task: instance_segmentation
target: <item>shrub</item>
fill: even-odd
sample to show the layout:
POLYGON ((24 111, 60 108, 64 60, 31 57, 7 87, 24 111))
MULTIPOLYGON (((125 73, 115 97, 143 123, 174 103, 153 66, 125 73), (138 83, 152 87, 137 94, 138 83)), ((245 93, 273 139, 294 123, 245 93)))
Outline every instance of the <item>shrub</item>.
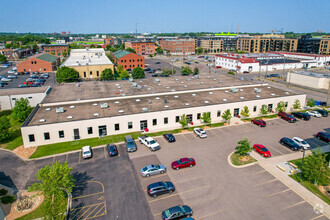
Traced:
POLYGON ((231 71, 229 71, 228 74, 235 75, 235 73, 231 71))
POLYGON ((0 189, 0 196, 3 196, 7 194, 9 192, 5 189, 0 189))
POLYGON ((2 199, 0 199, 3 204, 10 204, 14 202, 15 200, 15 196, 6 195, 2 197, 0 198, 2 199))

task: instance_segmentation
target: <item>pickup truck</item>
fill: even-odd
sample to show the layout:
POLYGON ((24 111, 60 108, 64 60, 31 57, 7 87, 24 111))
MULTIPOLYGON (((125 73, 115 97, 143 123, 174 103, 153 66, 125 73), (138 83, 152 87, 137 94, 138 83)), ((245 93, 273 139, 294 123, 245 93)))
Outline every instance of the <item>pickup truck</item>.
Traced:
POLYGON ((149 148, 150 150, 155 151, 159 150, 160 149, 160 145, 152 138, 145 135, 144 136, 138 137, 138 141, 139 140, 141 144, 143 144, 149 148))

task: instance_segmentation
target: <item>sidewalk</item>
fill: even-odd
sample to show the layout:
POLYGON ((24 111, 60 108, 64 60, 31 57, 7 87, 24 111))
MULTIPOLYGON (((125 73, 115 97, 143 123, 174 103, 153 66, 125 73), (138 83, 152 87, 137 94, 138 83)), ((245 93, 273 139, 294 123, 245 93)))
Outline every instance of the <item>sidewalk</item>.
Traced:
MULTIPOLYGON (((251 152, 251 156, 258 160, 260 166, 262 167, 270 173, 298 195, 302 197, 306 201, 310 204, 321 213, 330 219, 330 206, 325 202, 297 182, 291 178, 278 168, 276 166, 278 163, 287 161, 297 159, 302 157, 302 152, 298 152, 290 154, 269 158, 264 158, 255 152, 251 152)), ((309 152, 306 152, 305 156, 311 154, 310 150, 309 152)))

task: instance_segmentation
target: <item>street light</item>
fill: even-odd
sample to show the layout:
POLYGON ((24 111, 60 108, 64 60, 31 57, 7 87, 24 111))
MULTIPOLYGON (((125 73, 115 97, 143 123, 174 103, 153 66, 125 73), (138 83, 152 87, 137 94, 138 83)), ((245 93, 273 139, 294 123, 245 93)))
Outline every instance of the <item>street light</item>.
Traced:
POLYGON ((303 165, 305 153, 305 149, 303 147, 303 155, 302 159, 301 168, 299 179, 298 183, 299 182, 300 184, 301 180, 301 176, 303 171, 303 165))

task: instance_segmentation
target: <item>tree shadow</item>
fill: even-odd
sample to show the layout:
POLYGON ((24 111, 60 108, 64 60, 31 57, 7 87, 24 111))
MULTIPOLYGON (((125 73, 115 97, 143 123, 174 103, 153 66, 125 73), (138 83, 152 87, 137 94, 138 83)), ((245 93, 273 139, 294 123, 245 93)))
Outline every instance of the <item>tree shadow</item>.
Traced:
POLYGON ((75 180, 75 187, 73 188, 72 195, 73 199, 75 197, 77 197, 82 194, 87 187, 88 183, 88 180, 90 180, 93 178, 89 176, 86 171, 82 173, 77 172, 73 173, 73 176, 75 180))
MULTIPOLYGON (((18 189, 17 188, 10 176, 7 176, 4 172, 0 171, 0 184, 8 188, 12 189, 13 193, 13 197, 14 196, 17 198, 18 189)), ((2 205, 3 213, 4 211, 5 216, 9 214, 11 209, 11 204, 7 204, 9 205, 2 205)), ((10 193, 7 194, 10 195, 10 193)))

